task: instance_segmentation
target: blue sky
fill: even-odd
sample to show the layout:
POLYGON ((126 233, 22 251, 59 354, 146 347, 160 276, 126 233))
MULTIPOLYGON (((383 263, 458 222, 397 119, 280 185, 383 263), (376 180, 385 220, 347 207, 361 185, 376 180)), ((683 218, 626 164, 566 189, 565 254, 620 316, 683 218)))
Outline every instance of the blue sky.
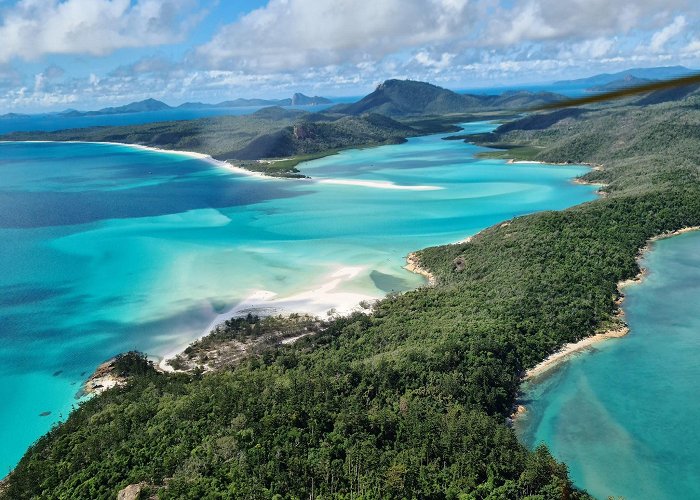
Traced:
POLYGON ((286 97, 295 92, 334 96, 364 94, 386 78, 409 78, 429 81, 452 89, 550 81, 639 66, 683 65, 700 68, 700 1, 685 0, 203 0, 0 0, 0 112, 58 110, 67 108, 90 109, 153 97, 175 105, 187 101, 217 102, 238 97, 286 97))

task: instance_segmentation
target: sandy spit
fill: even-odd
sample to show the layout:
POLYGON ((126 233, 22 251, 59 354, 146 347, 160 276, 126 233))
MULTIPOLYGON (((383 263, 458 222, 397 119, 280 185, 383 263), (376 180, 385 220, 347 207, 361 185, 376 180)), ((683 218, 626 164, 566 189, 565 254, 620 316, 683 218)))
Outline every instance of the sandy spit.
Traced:
MULTIPOLYGON (((195 339, 188 339, 183 344, 177 345, 160 359, 157 366, 163 371, 174 371, 167 362, 178 355, 192 343, 208 335, 215 326, 231 318, 243 316, 249 313, 261 316, 284 315, 294 313, 304 313, 319 317, 350 314, 352 311, 361 309, 360 303, 364 302, 371 304, 381 297, 339 290, 342 284, 355 278, 364 268, 360 266, 347 266, 337 268, 325 278, 324 283, 313 289, 306 290, 287 297, 277 297, 277 293, 266 290, 257 290, 250 294, 247 298, 232 309, 214 318, 208 327, 195 339)), ((287 343, 293 342, 287 338, 287 343)))

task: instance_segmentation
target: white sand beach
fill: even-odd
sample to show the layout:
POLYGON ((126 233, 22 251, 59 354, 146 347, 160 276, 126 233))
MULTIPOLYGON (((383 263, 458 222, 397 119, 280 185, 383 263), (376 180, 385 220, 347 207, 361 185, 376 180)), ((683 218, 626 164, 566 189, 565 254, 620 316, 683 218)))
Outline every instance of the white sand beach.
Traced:
POLYGON ((230 318, 241 316, 251 313, 263 316, 297 313, 305 313, 321 317, 329 315, 344 315, 360 308, 360 303, 364 301, 372 303, 381 297, 361 293, 341 291, 339 287, 343 284, 357 277, 365 268, 361 266, 347 266, 337 268, 323 279, 320 286, 285 297, 278 297, 276 293, 268 290, 257 290, 252 293, 244 300, 227 312, 216 317, 212 321, 197 339, 190 339, 183 345, 176 346, 159 361, 159 368, 165 371, 174 371, 166 362, 181 352, 193 342, 209 334, 216 325, 230 318))

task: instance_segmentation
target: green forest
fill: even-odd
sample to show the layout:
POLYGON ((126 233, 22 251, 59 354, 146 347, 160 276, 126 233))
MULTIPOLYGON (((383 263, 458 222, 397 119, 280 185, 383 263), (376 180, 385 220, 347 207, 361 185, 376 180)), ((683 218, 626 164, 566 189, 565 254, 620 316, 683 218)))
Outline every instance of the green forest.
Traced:
POLYGON ((4 486, 4 498, 109 499, 128 484, 143 484, 141 498, 184 499, 264 498, 291 499, 569 499, 590 498, 571 484, 566 465, 556 461, 544 446, 528 451, 518 441, 507 420, 513 410, 523 373, 562 345, 616 325, 617 282, 638 274, 637 254, 650 237, 700 223, 700 96, 693 92, 680 100, 642 106, 634 102, 586 108, 580 113, 541 114, 539 120, 513 122, 491 134, 465 140, 511 148, 504 155, 526 149, 529 157, 556 162, 587 162, 604 166, 584 176, 587 181, 607 184, 600 199, 559 212, 544 212, 516 218, 485 230, 468 243, 428 248, 417 252, 422 265, 434 273, 437 285, 387 297, 367 312, 323 321, 321 325, 297 318, 291 324, 251 317, 229 322, 189 352, 193 360, 214 342, 246 341, 277 329, 293 336, 300 327, 309 334, 289 346, 264 342, 249 354, 206 374, 196 367, 181 373, 164 374, 145 367, 139 354, 128 354, 123 366, 136 366, 129 384, 89 400, 29 449, 4 486))

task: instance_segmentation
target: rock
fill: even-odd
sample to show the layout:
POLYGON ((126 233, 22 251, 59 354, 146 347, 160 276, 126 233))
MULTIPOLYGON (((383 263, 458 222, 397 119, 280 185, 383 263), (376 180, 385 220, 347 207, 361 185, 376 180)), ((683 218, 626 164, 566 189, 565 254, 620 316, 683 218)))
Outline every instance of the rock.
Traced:
POLYGON ((301 124, 296 124, 298 125, 294 125, 293 131, 294 137, 298 140, 303 140, 311 137, 312 136, 309 130, 305 126, 301 124))
POLYGON ((115 364, 116 358, 112 358, 98 366, 96 370, 87 380, 83 385, 81 391, 75 396, 78 398, 82 397, 86 394, 94 393, 99 394, 110 388, 117 386, 122 386, 126 384, 127 378, 115 372, 115 364))
POLYGON ((130 485, 119 491, 117 496, 117 500, 137 500, 142 490, 145 485, 144 483, 139 483, 130 485))

